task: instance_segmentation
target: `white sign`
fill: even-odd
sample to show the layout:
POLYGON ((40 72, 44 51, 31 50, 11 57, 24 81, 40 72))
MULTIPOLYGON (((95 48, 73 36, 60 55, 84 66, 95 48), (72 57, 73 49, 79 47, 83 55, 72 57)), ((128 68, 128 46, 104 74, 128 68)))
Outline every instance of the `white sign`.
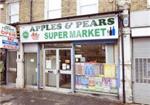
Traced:
POLYGON ((131 32, 133 33, 131 34, 133 38, 134 37, 150 37, 150 27, 145 27, 147 28, 143 27, 145 28, 133 28, 131 32))
POLYGON ((0 23, 0 36, 6 36, 10 38, 14 38, 13 39, 17 37, 16 28, 12 26, 0 23))
POLYGON ((52 68, 51 63, 52 63, 51 60, 46 60, 46 67, 47 69, 51 69, 52 68))
POLYGON ((11 49, 18 49, 18 41, 17 37, 16 28, 12 26, 0 23, 0 48, 11 49))
POLYGON ((89 19, 73 21, 64 22, 54 23, 43 23, 28 25, 24 25, 20 26, 20 30, 21 42, 25 43, 28 42, 44 42, 63 41, 69 41, 82 40, 86 40, 105 39, 117 39, 118 37, 118 19, 117 14, 116 16, 108 17, 104 17, 89 19))

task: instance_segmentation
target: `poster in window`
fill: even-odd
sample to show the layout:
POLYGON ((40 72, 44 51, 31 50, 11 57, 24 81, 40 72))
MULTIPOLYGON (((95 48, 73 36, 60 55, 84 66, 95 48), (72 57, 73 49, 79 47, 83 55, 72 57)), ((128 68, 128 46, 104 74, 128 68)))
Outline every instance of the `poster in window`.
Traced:
POLYGON ((46 67, 47 69, 51 69, 51 62, 52 64, 51 60, 46 60, 46 67))
POLYGON ((104 64, 104 76, 108 78, 115 78, 116 76, 116 68, 114 64, 104 64))

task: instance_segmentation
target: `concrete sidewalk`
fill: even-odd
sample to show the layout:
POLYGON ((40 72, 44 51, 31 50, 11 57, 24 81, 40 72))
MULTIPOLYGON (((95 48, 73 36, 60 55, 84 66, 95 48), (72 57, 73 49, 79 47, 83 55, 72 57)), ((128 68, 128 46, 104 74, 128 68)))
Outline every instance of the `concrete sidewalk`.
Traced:
POLYGON ((58 93, 46 91, 40 90, 31 90, 23 89, 7 88, 1 87, 0 90, 0 105, 123 105, 123 104, 117 101, 108 99, 106 98, 101 98, 87 95, 77 94, 70 94, 72 93, 66 94, 58 93))

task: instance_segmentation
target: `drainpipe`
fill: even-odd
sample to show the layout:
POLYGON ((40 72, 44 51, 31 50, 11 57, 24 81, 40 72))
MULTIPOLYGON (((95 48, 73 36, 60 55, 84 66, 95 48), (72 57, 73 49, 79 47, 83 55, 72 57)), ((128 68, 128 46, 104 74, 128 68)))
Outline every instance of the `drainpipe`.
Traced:
POLYGON ((32 22, 32 12, 33 4, 33 0, 30 0, 30 22, 32 22))
POLYGON ((121 24, 121 45, 122 59, 121 57, 122 61, 122 91, 123 103, 126 103, 126 93, 125 86, 126 88, 125 83, 126 83, 125 78, 125 74, 126 76, 125 71, 125 63, 124 59, 125 61, 124 56, 125 56, 124 53, 124 36, 130 33, 130 30, 129 25, 130 27, 129 19, 129 15, 130 17, 129 12, 130 8, 131 0, 117 0, 118 9, 124 11, 120 14, 121 24))
MULTIPOLYGON (((123 103, 126 103, 126 98, 125 85, 125 71, 124 58, 124 34, 122 32, 121 37, 121 45, 122 59, 122 82, 123 90, 122 88, 123 96, 123 103)), ((123 28, 122 25, 121 28, 123 28)))

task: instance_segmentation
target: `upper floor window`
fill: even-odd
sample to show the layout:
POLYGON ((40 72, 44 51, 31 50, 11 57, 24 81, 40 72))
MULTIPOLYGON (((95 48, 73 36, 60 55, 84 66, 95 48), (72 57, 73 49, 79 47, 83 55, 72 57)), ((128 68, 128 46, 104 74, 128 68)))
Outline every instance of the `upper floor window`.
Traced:
POLYGON ((19 22, 19 2, 12 2, 14 3, 9 3, 8 6, 8 22, 10 23, 14 23, 19 22))
POLYGON ((83 15, 87 14, 98 13, 98 0, 77 0, 77 15, 83 15))
POLYGON ((147 0, 147 7, 150 8, 150 0, 147 0))
POLYGON ((47 19, 60 18, 61 16, 61 0, 45 0, 45 19, 47 19))

